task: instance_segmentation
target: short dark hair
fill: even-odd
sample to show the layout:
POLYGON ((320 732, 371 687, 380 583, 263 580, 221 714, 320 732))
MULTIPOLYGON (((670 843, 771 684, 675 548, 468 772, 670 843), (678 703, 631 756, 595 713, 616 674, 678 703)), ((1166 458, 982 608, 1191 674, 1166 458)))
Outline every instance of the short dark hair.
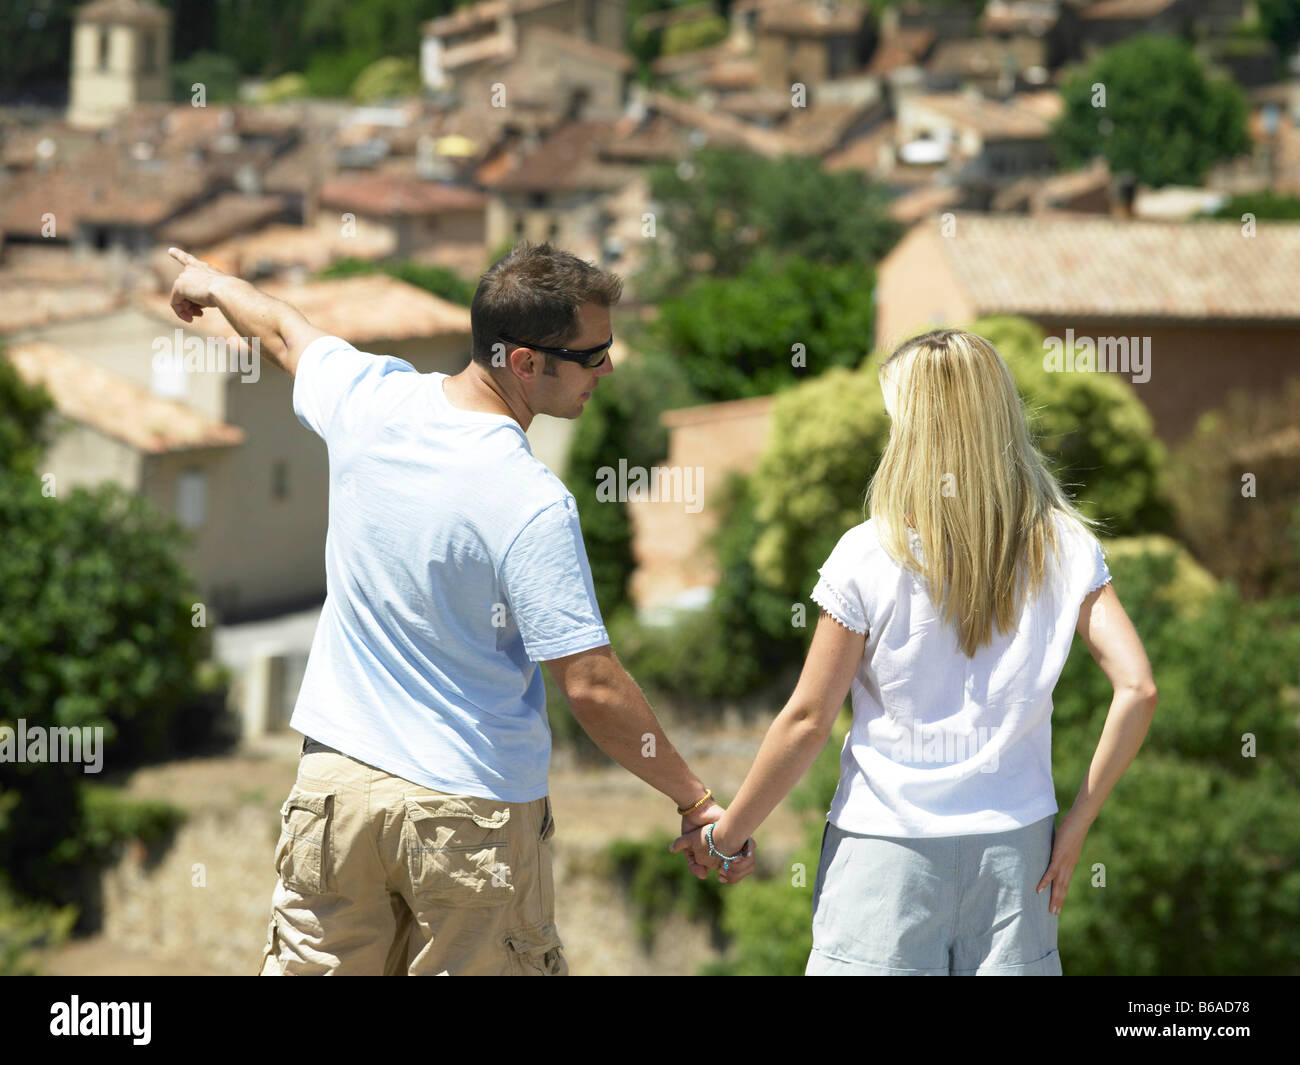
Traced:
POLYGON ((545 346, 564 347, 579 334, 578 309, 589 302, 607 308, 618 302, 622 294, 623 279, 546 242, 539 244, 523 241, 489 267, 480 280, 471 303, 472 358, 491 368, 493 348, 503 334, 545 346))

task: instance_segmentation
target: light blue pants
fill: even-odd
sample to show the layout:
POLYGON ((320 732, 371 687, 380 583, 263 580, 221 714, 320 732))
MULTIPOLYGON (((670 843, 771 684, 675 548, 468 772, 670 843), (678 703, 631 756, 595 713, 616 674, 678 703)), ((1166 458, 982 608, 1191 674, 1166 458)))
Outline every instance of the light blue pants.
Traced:
POLYGON ((827 823, 813 897, 813 947, 805 975, 1062 975, 1057 945, 1058 918, 1049 912, 1050 885, 1037 895, 1035 888, 1048 867, 1055 833, 1054 814, 1030 826, 1002 833, 932 838, 902 838, 853 834, 827 823))

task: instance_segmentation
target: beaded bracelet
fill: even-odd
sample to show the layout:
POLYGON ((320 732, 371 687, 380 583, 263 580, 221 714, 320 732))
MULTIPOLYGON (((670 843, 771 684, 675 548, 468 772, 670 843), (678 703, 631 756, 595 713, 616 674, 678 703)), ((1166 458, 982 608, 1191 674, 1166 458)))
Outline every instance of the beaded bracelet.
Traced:
POLYGON ((705 837, 711 855, 722 860, 724 870, 729 870, 731 861, 737 861, 745 857, 750 841, 746 840, 740 853, 732 856, 725 855, 715 849, 712 839, 714 824, 710 823, 705 830, 705 837))

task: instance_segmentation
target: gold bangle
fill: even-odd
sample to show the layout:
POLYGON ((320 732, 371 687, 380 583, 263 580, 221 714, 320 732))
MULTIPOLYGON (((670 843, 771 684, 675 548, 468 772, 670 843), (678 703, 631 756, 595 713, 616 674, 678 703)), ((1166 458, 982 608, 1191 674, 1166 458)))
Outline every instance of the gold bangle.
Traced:
POLYGON ((678 814, 684 816, 688 814, 696 809, 713 797, 711 789, 706 788, 705 795, 689 807, 676 809, 678 814))

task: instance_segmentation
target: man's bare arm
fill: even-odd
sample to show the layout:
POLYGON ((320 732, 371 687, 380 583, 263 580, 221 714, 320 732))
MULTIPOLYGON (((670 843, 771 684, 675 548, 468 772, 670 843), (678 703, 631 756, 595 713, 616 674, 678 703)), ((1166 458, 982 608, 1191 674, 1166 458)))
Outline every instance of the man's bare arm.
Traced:
POLYGON ((217 307, 241 336, 247 340, 258 338, 260 352, 292 377, 295 373, 299 357, 308 344, 327 333, 314 327, 297 309, 258 290, 250 283, 222 272, 182 250, 172 247, 168 253, 184 267, 172 287, 171 305, 177 316, 188 323, 201 316, 205 307, 217 307))

